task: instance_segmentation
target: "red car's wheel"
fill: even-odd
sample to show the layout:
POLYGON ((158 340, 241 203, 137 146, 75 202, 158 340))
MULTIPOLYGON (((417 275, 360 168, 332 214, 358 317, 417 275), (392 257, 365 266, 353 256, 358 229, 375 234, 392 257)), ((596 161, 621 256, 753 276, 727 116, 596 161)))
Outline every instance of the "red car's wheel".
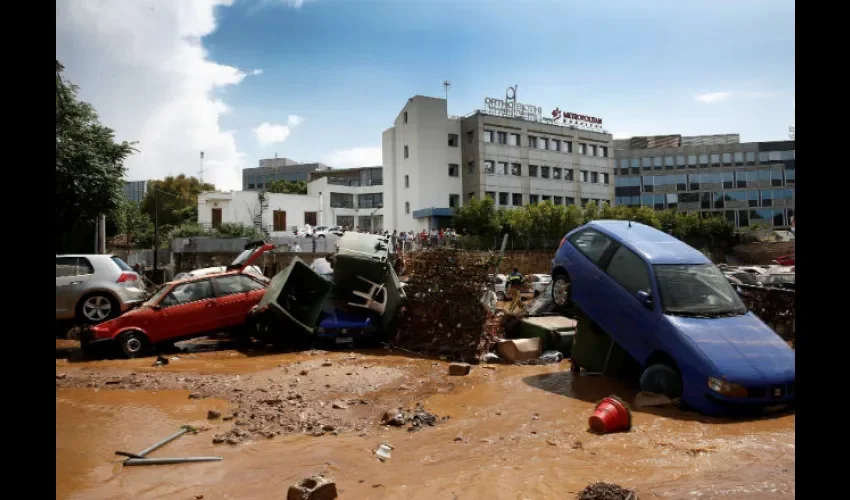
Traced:
POLYGON ((123 332, 115 338, 124 356, 129 358, 142 357, 148 354, 150 350, 150 343, 147 337, 143 332, 136 330, 132 330, 123 332))

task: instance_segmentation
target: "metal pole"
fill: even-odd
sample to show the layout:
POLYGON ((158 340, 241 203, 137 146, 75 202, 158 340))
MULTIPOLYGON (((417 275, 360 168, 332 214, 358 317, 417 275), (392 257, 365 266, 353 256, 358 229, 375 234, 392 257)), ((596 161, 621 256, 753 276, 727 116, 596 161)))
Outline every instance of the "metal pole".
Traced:
POLYGON ((154 221, 154 238, 153 261, 153 280, 158 280, 158 258, 159 236, 158 211, 158 189, 154 187, 154 210, 155 214, 154 221))
POLYGON ((223 457, 182 457, 178 458, 141 458, 143 459, 130 458, 122 463, 126 466, 159 465, 204 462, 221 461, 223 457))
POLYGON ((188 426, 184 426, 181 430, 166 438, 143 450, 136 455, 138 455, 143 457, 147 455, 147 454, 160 448, 166 444, 176 439, 186 433, 190 431, 190 429, 188 426))
POLYGON ((98 254, 106 254, 106 216, 102 214, 99 218, 98 237, 98 254))

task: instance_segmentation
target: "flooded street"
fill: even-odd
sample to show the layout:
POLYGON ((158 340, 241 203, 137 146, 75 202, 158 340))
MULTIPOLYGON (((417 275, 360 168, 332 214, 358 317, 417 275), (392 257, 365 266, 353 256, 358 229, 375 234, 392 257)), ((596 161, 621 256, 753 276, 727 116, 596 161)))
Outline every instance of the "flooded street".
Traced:
POLYGON ((597 400, 614 392, 630 402, 635 392, 609 379, 569 373, 569 362, 545 366, 475 366, 467 377, 448 377, 447 362, 410 358, 398 352, 263 354, 225 350, 216 352, 179 353, 166 366, 152 367, 154 358, 84 362, 57 358, 56 427, 57 499, 173 498, 236 499, 284 498, 288 487, 308 475, 324 472, 335 480, 343 498, 372 499, 571 498, 591 481, 609 481, 637 491, 641 498, 795 498, 795 416, 789 413, 755 421, 718 421, 672 409, 635 410, 632 432, 600 436, 589 433, 586 422, 597 400), (181 438, 152 453, 149 457, 222 456, 223 462, 124 468, 115 450, 137 452, 188 424, 209 428, 181 438), (413 406, 418 402, 442 419, 418 432, 379 425, 385 409, 413 406), (213 437, 242 426, 253 434, 235 445, 213 443, 213 437), (381 463, 372 453, 382 441, 393 445, 391 459, 381 463), (232 420, 207 419, 208 410, 237 413, 232 420))

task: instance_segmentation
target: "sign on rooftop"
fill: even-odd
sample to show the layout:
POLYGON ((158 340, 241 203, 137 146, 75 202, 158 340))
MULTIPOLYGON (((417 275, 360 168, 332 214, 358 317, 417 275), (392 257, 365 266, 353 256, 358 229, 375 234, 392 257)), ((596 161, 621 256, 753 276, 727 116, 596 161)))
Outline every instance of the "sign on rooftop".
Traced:
POLYGON ((490 98, 485 98, 485 112, 490 115, 507 117, 512 118, 520 118, 531 121, 540 121, 542 116, 542 108, 537 106, 518 103, 516 99, 516 91, 518 86, 508 87, 505 100, 490 98))

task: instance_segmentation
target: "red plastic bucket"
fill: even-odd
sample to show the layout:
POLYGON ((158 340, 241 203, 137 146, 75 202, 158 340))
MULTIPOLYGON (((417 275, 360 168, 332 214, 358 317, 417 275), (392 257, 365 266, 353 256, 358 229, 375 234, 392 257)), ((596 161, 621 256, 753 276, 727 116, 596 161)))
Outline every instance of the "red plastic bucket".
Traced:
POLYGON ((589 419, 588 423, 592 431, 602 434, 628 430, 631 428, 631 414, 629 409, 623 401, 614 396, 610 396, 601 400, 597 405, 592 416, 589 419))

